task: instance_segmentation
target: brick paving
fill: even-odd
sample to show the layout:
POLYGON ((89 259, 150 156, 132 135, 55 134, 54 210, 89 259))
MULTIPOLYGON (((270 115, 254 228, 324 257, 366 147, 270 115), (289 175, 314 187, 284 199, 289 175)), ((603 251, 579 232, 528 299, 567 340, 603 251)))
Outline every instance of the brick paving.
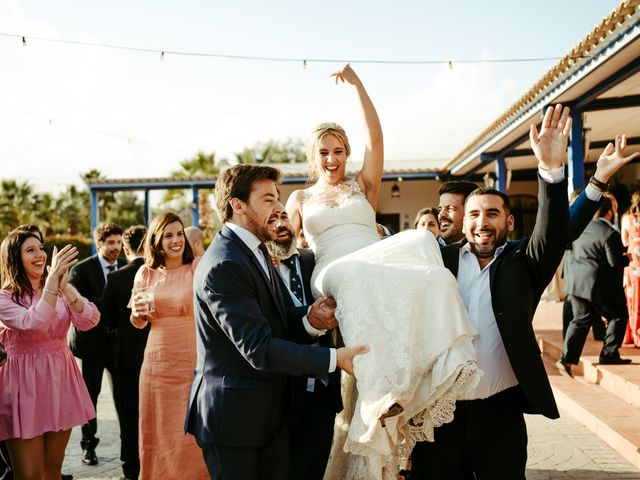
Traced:
MULTIPOLYGON (((640 471, 633 466, 592 433, 573 419, 566 412, 562 412, 562 418, 552 421, 539 416, 526 416, 529 435, 529 457, 527 475, 527 480, 544 480, 575 479, 584 480, 629 479, 640 480, 640 471)), ((83 466, 80 460, 81 450, 79 445, 80 435, 79 428, 74 429, 66 454, 63 472, 73 474, 75 479, 102 479, 117 480, 122 475, 119 458, 119 430, 109 385, 105 378, 98 406, 99 436, 101 440, 97 452, 100 462, 96 467, 83 466)), ((184 480, 182 479, 162 479, 166 480, 184 480)))

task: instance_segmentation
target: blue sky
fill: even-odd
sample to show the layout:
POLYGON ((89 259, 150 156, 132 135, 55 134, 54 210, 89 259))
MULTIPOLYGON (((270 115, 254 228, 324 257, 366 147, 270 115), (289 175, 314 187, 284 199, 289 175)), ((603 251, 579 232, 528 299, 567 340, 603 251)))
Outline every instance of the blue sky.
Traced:
MULTIPOLYGON (((539 78, 554 62, 456 64, 459 59, 562 57, 620 2, 604 0, 524 1, 329 1, 321 2, 289 1, 82 1, 0 0, 0 32, 144 48, 273 57, 411 60, 453 60, 452 70, 446 65, 393 65, 353 64, 377 106, 384 127, 386 160, 447 158, 458 152, 539 78)), ((201 149, 226 158, 259 140, 304 138, 317 122, 332 120, 343 124, 352 139, 354 159, 362 155, 363 132, 354 93, 349 87, 335 86, 328 75, 342 65, 309 61, 306 71, 300 64, 170 56, 161 61, 157 54, 71 46, 29 40, 25 48, 17 39, 0 37, 0 56, 3 72, 0 76, 0 177, 28 180, 42 190, 57 190, 67 183, 78 183, 78 173, 96 167, 112 178, 165 176, 178 167, 178 162, 201 149), (124 136, 132 141, 97 134, 96 129, 124 136)))

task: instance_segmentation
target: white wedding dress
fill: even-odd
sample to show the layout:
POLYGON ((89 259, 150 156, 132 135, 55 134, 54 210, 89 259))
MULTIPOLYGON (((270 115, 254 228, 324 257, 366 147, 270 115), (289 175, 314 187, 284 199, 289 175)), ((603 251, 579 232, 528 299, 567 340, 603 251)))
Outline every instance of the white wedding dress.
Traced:
POLYGON ((380 241, 376 231, 374 211, 356 181, 320 190, 319 185, 305 190, 302 203, 303 231, 317 259, 311 282, 314 296, 331 294, 336 300, 340 330, 346 346, 368 345, 371 351, 354 359, 355 383, 352 376, 344 374, 342 388, 345 408, 337 418, 332 451, 324 478, 330 480, 396 479, 401 458, 406 458, 417 441, 433 440, 433 428, 452 420, 456 400, 476 385, 481 373, 477 366, 473 340, 477 334, 469 320, 458 292, 456 280, 444 266, 437 242, 430 232, 409 230, 380 241), (385 428, 379 419, 395 404, 402 407, 402 413, 385 419, 385 428))

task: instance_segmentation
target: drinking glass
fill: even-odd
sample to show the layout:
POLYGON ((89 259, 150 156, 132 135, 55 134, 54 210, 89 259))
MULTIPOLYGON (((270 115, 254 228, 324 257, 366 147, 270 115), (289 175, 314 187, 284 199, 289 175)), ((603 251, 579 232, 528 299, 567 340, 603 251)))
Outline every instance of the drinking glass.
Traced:
POLYGON ((133 290, 133 299, 134 303, 141 303, 146 305, 147 308, 143 307, 137 310, 141 314, 148 315, 155 312, 154 289, 150 285, 145 287, 135 287, 133 290))

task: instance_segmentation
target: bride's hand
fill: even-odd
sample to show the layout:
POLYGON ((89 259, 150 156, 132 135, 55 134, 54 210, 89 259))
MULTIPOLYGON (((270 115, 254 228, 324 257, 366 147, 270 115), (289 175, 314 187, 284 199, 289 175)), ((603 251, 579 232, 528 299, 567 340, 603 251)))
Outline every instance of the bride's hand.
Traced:
POLYGON ((363 354, 368 352, 369 348, 363 345, 355 347, 343 347, 336 350, 337 356, 337 367, 353 376, 353 358, 357 355, 363 354))
POLYGON ((329 330, 338 327, 338 322, 335 317, 336 301, 331 297, 319 297, 312 305, 307 315, 307 319, 314 328, 320 330, 329 330))
POLYGON ((335 78, 336 85, 340 82, 345 82, 350 84, 355 85, 360 82, 360 80, 353 69, 350 66, 350 64, 346 64, 342 70, 332 73, 331 76, 335 78))

